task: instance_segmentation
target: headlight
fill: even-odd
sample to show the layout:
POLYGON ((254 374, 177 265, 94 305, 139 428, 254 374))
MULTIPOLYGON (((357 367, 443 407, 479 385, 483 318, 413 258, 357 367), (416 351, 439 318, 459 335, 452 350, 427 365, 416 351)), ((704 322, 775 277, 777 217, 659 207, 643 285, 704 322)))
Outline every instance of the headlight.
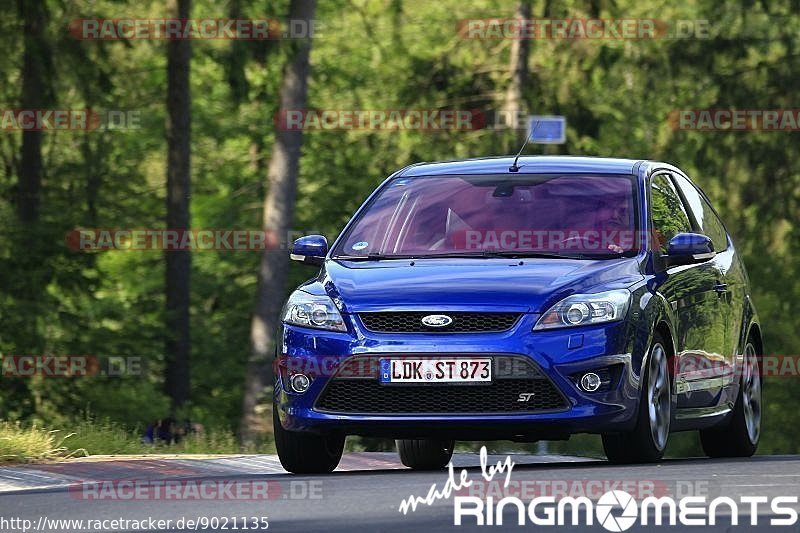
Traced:
POLYGON ((580 294, 569 296, 553 306, 539 319, 533 329, 538 330, 596 324, 620 320, 624 317, 629 305, 631 295, 629 291, 624 289, 592 294, 580 294))
POLYGON ((289 298, 282 312, 282 320, 289 324, 308 327, 341 331, 347 331, 346 326, 340 313, 330 298, 326 296, 315 296, 297 289, 289 298))

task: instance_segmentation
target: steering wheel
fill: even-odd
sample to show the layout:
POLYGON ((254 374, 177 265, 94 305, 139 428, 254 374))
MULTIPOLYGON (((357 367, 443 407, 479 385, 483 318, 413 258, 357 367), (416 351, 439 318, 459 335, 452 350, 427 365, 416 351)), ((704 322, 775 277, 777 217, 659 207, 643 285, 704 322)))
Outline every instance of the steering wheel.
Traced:
MULTIPOLYGON (((600 246, 602 242, 598 244, 597 239, 591 238, 584 234, 579 235, 574 235, 563 239, 559 241, 559 245, 567 245, 573 242, 578 242, 588 244, 588 246, 584 246, 580 251, 603 251, 600 246)), ((620 246, 611 242, 607 247, 606 250, 616 253, 621 253, 625 250, 620 246)))

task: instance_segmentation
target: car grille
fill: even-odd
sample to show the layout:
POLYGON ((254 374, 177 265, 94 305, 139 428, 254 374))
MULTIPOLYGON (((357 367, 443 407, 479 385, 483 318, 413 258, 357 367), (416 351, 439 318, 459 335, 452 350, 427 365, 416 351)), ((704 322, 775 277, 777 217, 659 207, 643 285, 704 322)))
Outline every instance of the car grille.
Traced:
MULTIPOLYGON (((548 378, 544 376, 532 362, 520 356, 493 356, 493 382, 485 384, 383 384, 378 381, 377 373, 373 376, 365 376, 362 371, 358 377, 340 377, 340 373, 348 376, 358 374, 347 370, 349 365, 359 363, 364 369, 363 358, 355 357, 345 362, 330 380, 316 402, 315 409, 324 412, 344 414, 377 414, 400 415, 423 414, 481 414, 530 413, 563 410, 568 407, 566 399, 548 378), (520 393, 534 393, 529 401, 518 401, 520 393)), ((377 368, 378 364, 371 364, 370 368, 377 368)))
POLYGON ((446 327, 430 327, 423 324, 422 317, 437 313, 431 312, 371 312, 369 313, 360 313, 359 316, 366 329, 373 332, 386 333, 466 333, 499 332, 510 330, 520 317, 520 313, 494 313, 454 312, 444 313, 454 321, 446 327))

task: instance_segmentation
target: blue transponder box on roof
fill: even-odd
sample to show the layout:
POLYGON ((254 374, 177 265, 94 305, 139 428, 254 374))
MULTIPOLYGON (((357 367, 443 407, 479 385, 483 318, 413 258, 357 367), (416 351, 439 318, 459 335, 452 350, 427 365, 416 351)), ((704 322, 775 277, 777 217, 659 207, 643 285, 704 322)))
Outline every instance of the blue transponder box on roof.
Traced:
POLYGON ((530 116, 528 123, 530 135, 530 142, 541 144, 563 144, 565 141, 566 127, 566 119, 562 116, 530 116))

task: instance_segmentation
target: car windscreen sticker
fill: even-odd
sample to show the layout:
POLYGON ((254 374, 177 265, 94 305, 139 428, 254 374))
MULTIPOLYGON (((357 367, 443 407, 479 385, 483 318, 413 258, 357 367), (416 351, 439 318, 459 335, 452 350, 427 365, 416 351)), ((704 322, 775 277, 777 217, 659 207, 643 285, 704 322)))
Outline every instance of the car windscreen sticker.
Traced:
POLYGON ((354 243, 351 248, 354 250, 362 250, 368 247, 369 243, 364 241, 361 241, 354 243))

